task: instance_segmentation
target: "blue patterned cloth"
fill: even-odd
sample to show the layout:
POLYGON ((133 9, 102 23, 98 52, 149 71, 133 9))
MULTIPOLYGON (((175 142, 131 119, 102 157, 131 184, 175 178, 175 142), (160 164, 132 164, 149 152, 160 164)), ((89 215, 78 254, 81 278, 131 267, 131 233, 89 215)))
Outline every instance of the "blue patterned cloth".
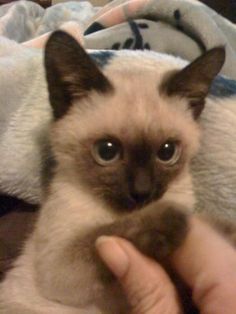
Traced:
POLYGON ((211 87, 210 94, 211 95, 217 97, 228 97, 236 95, 236 81, 222 76, 218 76, 214 81, 211 87))

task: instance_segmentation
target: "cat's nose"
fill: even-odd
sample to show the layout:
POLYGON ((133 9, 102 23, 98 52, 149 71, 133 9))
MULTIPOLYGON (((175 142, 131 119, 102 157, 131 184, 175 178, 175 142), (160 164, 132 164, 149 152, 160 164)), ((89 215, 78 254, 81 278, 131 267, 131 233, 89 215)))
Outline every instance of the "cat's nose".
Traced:
POLYGON ((136 193, 135 192, 131 193, 131 195, 132 199, 136 202, 135 203, 142 205, 146 203, 150 200, 151 195, 152 194, 147 192, 145 193, 136 193))
POLYGON ((142 204, 147 203, 151 196, 152 188, 152 182, 151 177, 148 172, 143 169, 138 169, 135 174, 134 176, 133 183, 131 189, 130 194, 134 201, 138 204, 142 204))

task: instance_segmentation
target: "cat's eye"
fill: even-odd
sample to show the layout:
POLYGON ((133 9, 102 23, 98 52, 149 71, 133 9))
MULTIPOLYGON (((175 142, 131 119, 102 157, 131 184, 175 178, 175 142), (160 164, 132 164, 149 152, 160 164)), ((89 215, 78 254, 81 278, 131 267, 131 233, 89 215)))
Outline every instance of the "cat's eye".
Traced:
POLYGON ((157 158, 160 162, 169 166, 171 166, 175 164, 179 159, 181 154, 181 150, 180 146, 178 142, 172 140, 168 140, 160 146, 158 151, 157 154, 157 158))
POLYGON ((117 141, 113 140, 100 140, 93 145, 92 153, 94 158, 97 163, 104 166, 108 165, 116 161, 121 158, 121 146, 117 141))

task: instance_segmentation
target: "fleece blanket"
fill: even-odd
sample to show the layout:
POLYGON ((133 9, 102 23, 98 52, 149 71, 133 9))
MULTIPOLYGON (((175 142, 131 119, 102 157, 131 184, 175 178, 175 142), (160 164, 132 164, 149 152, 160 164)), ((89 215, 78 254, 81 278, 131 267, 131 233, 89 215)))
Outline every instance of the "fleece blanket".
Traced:
MULTIPOLYGON (((217 78, 212 86, 211 95, 218 98, 233 97, 236 93, 236 27, 231 23, 206 6, 196 0, 115 0, 102 7, 97 7, 86 1, 69 1, 44 9, 37 4, 29 1, 14 2, 0 7, 0 157, 0 192, 13 195, 32 203, 40 203, 41 195, 40 176, 43 162, 47 159, 47 131, 51 116, 43 65, 43 48, 50 32, 59 28, 66 29, 81 41, 93 56, 94 60, 101 66, 104 62, 104 49, 113 50, 112 54, 116 56, 116 50, 135 49, 152 50, 173 55, 191 61, 206 50, 215 46, 222 45, 226 47, 227 59, 221 75, 217 78)), ((218 212, 236 218, 236 161, 234 166, 232 159, 236 154, 234 127, 236 122, 236 103, 235 107, 223 108, 219 113, 206 109, 201 122, 204 130, 211 131, 207 141, 203 141, 202 150, 193 164, 195 188, 198 196, 198 209, 218 212), (231 118, 224 125, 224 115, 231 118)))

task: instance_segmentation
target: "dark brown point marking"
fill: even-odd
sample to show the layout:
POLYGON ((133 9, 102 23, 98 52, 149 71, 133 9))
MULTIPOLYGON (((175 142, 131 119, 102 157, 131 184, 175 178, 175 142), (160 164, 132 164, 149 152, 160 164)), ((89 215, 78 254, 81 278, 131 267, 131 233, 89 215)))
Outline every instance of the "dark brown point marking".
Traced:
POLYGON ((170 183, 178 177, 186 163, 184 154, 175 165, 168 167, 156 161, 156 143, 150 143, 142 138, 133 143, 122 143, 126 149, 125 158, 117 161, 105 167, 99 166, 90 153, 90 146, 85 143, 81 143, 83 149, 76 163, 80 175, 80 179, 85 188, 89 190, 91 194, 99 198, 107 204, 114 210, 120 212, 129 212, 140 209, 146 205, 161 198, 167 190, 170 183))
POLYGON ((205 99, 209 91, 212 82, 215 77, 219 72, 224 64, 225 58, 225 47, 218 47, 210 50, 198 58, 187 66, 181 70, 172 71, 168 73, 164 78, 160 88, 160 92, 165 94, 170 97, 174 96, 178 96, 182 98, 187 98, 189 101, 189 106, 192 111, 194 119, 198 118, 204 107, 205 99))
POLYGON ((62 31, 55 31, 50 37, 46 45, 45 52, 45 65, 47 82, 48 82, 49 97, 55 118, 58 119, 64 116, 72 105, 74 100, 87 96, 93 90, 99 93, 109 93, 113 91, 113 87, 109 81, 105 76, 98 68, 94 62, 80 45, 73 37, 62 31))

